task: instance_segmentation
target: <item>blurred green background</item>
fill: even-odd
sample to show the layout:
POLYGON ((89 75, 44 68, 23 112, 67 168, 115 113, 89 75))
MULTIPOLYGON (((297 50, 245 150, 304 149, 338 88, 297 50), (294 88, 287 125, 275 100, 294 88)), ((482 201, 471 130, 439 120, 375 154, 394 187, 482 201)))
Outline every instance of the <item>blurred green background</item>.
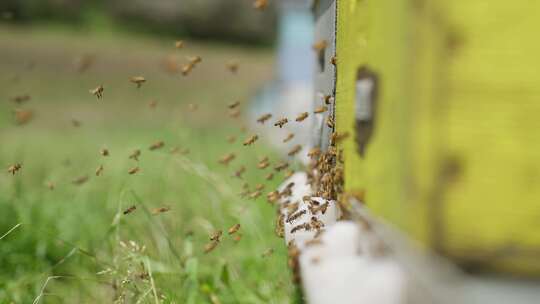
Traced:
MULTIPOLYGON (((291 286, 284 243, 274 235, 275 209, 263 199, 283 178, 283 173, 277 173, 271 182, 263 177, 270 172, 256 169, 257 161, 268 155, 273 163, 280 159, 260 141, 250 148, 240 144, 250 133, 243 128, 246 121, 229 117, 227 104, 240 99, 242 113, 246 112, 251 96, 273 76, 273 50, 264 46, 272 40, 274 16, 271 9, 264 11, 253 10, 249 1, 49 1, 2 1, 0 7, 3 18, 0 28, 0 162, 0 236, 17 226, 0 240, 0 303, 289 303, 295 293, 291 286), (224 14, 229 5, 243 7, 241 18, 260 27, 219 26, 215 14, 224 14), (245 181, 253 192, 257 184, 265 185, 262 197, 253 201, 239 196, 245 181), (220 245, 208 255, 203 252, 211 233, 219 229, 225 232, 220 245), (201 56, 202 60, 187 77, 177 71, 191 56, 201 56), (242 239, 237 243, 225 231, 235 223, 240 223, 242 239), (228 167, 218 163, 218 159, 231 151, 238 156, 228 167), (88 92, 100 84, 104 85, 104 98, 99 100, 88 92), (148 81, 138 89, 128 78, 143 75, 148 81), (17 112, 32 112, 31 120, 23 123, 15 117, 17 112), (23 168, 14 175, 7 173, 7 167, 20 162, 23 168), (164 148, 150 152, 149 146, 160 140, 165 142, 164 148), (231 73, 226 67, 231 61, 239 64, 238 74, 231 73), (232 176, 242 165, 247 169, 242 180, 232 176), (136 149, 142 150, 139 162, 127 157, 136 149), (152 208, 169 207, 170 211, 153 216, 152 208), (175 49, 175 39, 185 40, 185 48, 175 49), (73 180, 87 175, 88 181, 78 186, 73 180), (18 103, 14 98, 29 94, 30 100, 18 103), (137 165, 141 171, 131 176, 127 170, 137 165), (124 216, 123 211, 134 205, 138 209, 124 216), (107 158, 99 154, 103 147, 111 151, 107 158), (105 170, 99 177, 94 173, 101 164, 105 170), (237 136, 236 143, 228 143, 227 136, 237 136), (200 10, 200 17, 186 17, 200 10), (212 25, 205 18, 216 20, 212 25)), ((229 14, 222 25, 236 18, 229 14)))

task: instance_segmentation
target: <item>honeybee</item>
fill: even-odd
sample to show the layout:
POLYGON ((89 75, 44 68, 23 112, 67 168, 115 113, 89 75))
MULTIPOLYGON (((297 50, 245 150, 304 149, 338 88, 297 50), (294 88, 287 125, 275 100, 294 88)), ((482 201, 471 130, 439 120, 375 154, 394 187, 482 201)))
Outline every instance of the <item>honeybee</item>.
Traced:
POLYGON ((272 117, 272 114, 268 113, 266 114, 264 114, 257 119, 257 122, 263 124, 272 117))
POLYGON ((314 111, 315 114, 318 114, 326 112, 329 109, 325 106, 321 106, 317 107, 314 111))
POLYGON ((49 190, 54 190, 55 186, 55 185, 54 183, 49 181, 46 185, 49 190))
POLYGON ((258 135, 254 134, 256 135, 253 135, 246 139, 243 143, 244 146, 251 145, 256 141, 258 140, 258 135))
POLYGON ((316 42, 312 45, 313 50, 315 50, 317 52, 323 51, 327 46, 327 41, 325 40, 320 40, 316 42))
POLYGON ((139 167, 135 167, 131 168, 128 172, 131 176, 132 175, 138 172, 139 172, 140 168, 139 170, 139 167))
POLYGON ((268 5, 268 0, 256 0, 253 2, 253 6, 255 9, 262 10, 266 9, 266 8, 268 5))
POLYGON ((184 41, 182 40, 178 40, 176 41, 175 42, 175 48, 180 49, 184 47, 184 41))
POLYGON ((164 213, 170 211, 170 207, 160 207, 152 209, 151 213, 154 215, 161 214, 159 213, 164 213))
POLYGON ((277 191, 272 191, 267 194, 267 199, 269 203, 273 203, 279 199, 280 197, 280 193, 277 191))
POLYGON ((300 145, 296 145, 288 152, 288 156, 293 156, 295 155, 302 150, 302 146, 300 145))
POLYGON ((235 74, 237 73, 239 68, 239 64, 238 63, 234 61, 231 61, 226 64, 226 68, 232 73, 235 74))
POLYGON ((273 173, 269 172, 271 173, 268 173, 265 177, 266 180, 272 180, 274 176, 273 173))
POLYGON ((274 123, 274 126, 279 126, 281 128, 286 124, 288 123, 288 119, 287 118, 283 118, 274 123))
POLYGON ((123 214, 126 215, 130 213, 131 213, 136 210, 136 206, 134 205, 130 207, 123 211, 123 214))
POLYGON ((129 79, 130 81, 131 82, 136 84, 137 88, 139 88, 143 85, 142 84, 146 82, 146 79, 142 76, 134 76, 129 79))
POLYGON ((14 164, 10 166, 9 166, 7 171, 13 175, 22 168, 22 165, 20 163, 16 163, 14 164))
POLYGON ((334 97, 331 95, 324 95, 323 99, 325 104, 328 105, 329 105, 334 101, 334 97))
POLYGON ((100 176, 104 169, 103 165, 100 165, 96 170, 95 172, 96 176, 100 176))
POLYGON ((286 220, 287 223, 291 223, 302 216, 306 214, 308 212, 305 210, 302 210, 298 211, 289 215, 286 220))
POLYGON ((100 154, 105 157, 108 156, 109 156, 109 150, 105 148, 103 148, 100 150, 100 154))
POLYGON ((337 58, 335 54, 331 59, 331 64, 335 66, 337 65, 337 58))
POLYGON ((334 128, 334 121, 329 115, 326 119, 326 121, 325 121, 327 126, 330 128, 334 128))
POLYGON ((230 143, 234 143, 236 140, 236 136, 232 135, 227 137, 227 142, 230 143))
POLYGON ((275 231, 276 235, 281 238, 283 238, 285 234, 284 227, 284 216, 281 212, 277 218, 276 216, 275 231))
POLYGON ((349 136, 349 132, 344 132, 340 133, 336 132, 333 132, 331 136, 331 143, 333 144, 337 144, 344 140, 345 139, 349 136))
POLYGON ((158 101, 154 99, 152 100, 148 103, 148 105, 151 109, 155 109, 157 107, 158 101))
POLYGON ((188 109, 190 112, 194 112, 198 109, 198 105, 196 104, 192 104, 192 103, 188 105, 188 109))
POLYGON ((19 109, 15 110, 15 120, 18 125, 23 125, 29 122, 33 117, 33 111, 29 110, 24 110, 19 109))
POLYGON ((264 189, 265 187, 265 185, 263 184, 257 184, 255 188, 256 190, 260 191, 264 189))
POLYGON ((283 140, 283 143, 285 143, 289 141, 294 138, 295 135, 293 133, 289 133, 283 140))
POLYGON ((204 253, 206 254, 210 252, 216 248, 219 243, 218 241, 212 241, 208 243, 207 243, 204 248, 204 253))
POLYGON ((312 216, 310 222, 311 229, 312 228, 318 230, 320 230, 325 226, 323 222, 318 219, 314 216, 312 216))
POLYGON ((308 112, 304 112, 300 114, 296 117, 295 121, 296 120, 298 122, 302 122, 304 120, 309 116, 308 112))
POLYGON ((255 199, 259 197, 262 193, 260 190, 256 190, 258 191, 255 191, 249 194, 249 198, 251 199, 255 199))
POLYGON ((103 85, 100 85, 94 89, 90 90, 89 91, 89 92, 97 97, 97 99, 101 99, 103 97, 103 93, 104 89, 103 85))
POLYGON ((220 158, 219 162, 222 164, 227 165, 228 165, 230 161, 234 160, 236 157, 237 156, 233 153, 229 153, 220 158))
POLYGON ((228 229, 228 234, 231 235, 235 233, 240 229, 241 225, 238 223, 234 225, 228 229))
POLYGON ((296 226, 291 229, 291 233, 296 233, 298 231, 303 230, 310 231, 312 228, 310 224, 310 223, 305 222, 307 223, 303 223, 296 226))
POLYGON ((210 239, 211 241, 215 241, 219 242, 221 239, 221 235, 222 237, 223 232, 222 230, 218 230, 216 231, 212 234, 210 235, 210 239))
POLYGON ((315 147, 311 149, 310 150, 307 155, 308 157, 313 158, 319 155, 320 155, 321 151, 320 148, 316 147, 315 147))
POLYGON ((229 116, 232 118, 238 118, 240 116, 241 112, 239 109, 233 109, 229 111, 229 116))
POLYGON ((80 121, 76 119, 72 119, 71 122, 73 127, 77 128, 81 126, 81 122, 80 121))
POLYGON ((189 74, 193 69, 194 65, 190 63, 184 65, 182 65, 181 70, 182 75, 185 76, 189 75, 189 74))
POLYGON ((243 166, 241 166, 236 172, 235 170, 234 176, 239 178, 241 179, 243 174, 246 170, 247 169, 243 166))
POLYGON ((129 159, 135 159, 133 160, 138 161, 138 157, 141 155, 141 151, 138 149, 134 150, 129 156, 129 159))
POLYGON ((86 183, 89 177, 86 175, 82 176, 81 176, 73 180, 72 183, 76 185, 81 185, 85 183, 85 181, 86 183))
POLYGON ((270 248, 266 249, 262 254, 263 259, 264 258, 268 257, 272 255, 274 251, 272 248, 270 248))
POLYGON ((281 162, 279 163, 275 166, 274 167, 275 170, 279 172, 280 171, 287 168, 290 165, 286 162, 281 162))
POLYGON ((290 177, 294 174, 294 171, 292 170, 288 170, 285 174, 284 176, 286 179, 290 177))
POLYGON ((31 96, 27 94, 23 95, 21 95, 15 96, 9 99, 13 102, 20 104, 24 102, 29 101, 31 98, 31 96))
POLYGON ((162 141, 158 141, 154 143, 149 147, 149 150, 154 151, 152 150, 156 150, 161 148, 166 144, 162 141))
POLYGON ((234 102, 229 104, 228 107, 229 109, 233 109, 239 106, 240 105, 240 101, 236 101, 234 102))
POLYGON ((198 56, 190 56, 192 57, 187 57, 188 61, 193 65, 195 65, 201 62, 202 61, 202 57, 198 56))

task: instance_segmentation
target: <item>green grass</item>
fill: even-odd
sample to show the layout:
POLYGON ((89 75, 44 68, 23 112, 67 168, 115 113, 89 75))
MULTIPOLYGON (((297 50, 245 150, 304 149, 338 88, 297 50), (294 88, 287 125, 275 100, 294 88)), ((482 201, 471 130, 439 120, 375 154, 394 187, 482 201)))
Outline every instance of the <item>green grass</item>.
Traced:
MULTIPOLYGON (((0 27, 0 166, 0 236, 16 225, 22 224, 0 240, 0 303, 30 303, 37 299, 44 303, 154 303, 158 300, 162 303, 287 303, 293 297, 283 240, 273 236, 275 208, 262 199, 248 200, 238 197, 243 182, 230 176, 241 164, 249 168, 244 178, 252 186, 264 182, 262 171, 254 169, 259 156, 275 156, 260 142, 249 148, 226 142, 226 135, 237 134, 240 140, 247 135, 240 132, 240 125, 227 116, 226 104, 236 99, 247 101, 256 88, 271 77, 272 59, 268 50, 239 48, 233 46, 187 43, 185 50, 174 50, 172 41, 111 34, 107 35, 31 28, 21 29, 0 27), (204 60, 189 77, 168 74, 161 69, 161 60, 172 54, 182 61, 186 55, 200 55, 204 60), (236 244, 225 232, 221 244, 210 254, 202 253, 210 233, 217 229, 226 229, 236 223, 241 223, 242 240, 236 244), (96 63, 83 73, 77 72, 72 65, 76 57, 87 53, 95 55, 96 63), (15 125, 12 111, 18 107, 34 111, 36 117, 26 125, 15 125), (233 76, 224 69, 225 62, 234 58, 242 64, 239 75, 233 76), (216 161, 220 156, 234 150, 238 156, 227 169, 216 161), (149 80, 140 90, 128 81, 128 77, 142 74, 149 80), (30 93, 32 100, 19 106, 8 101, 11 96, 30 93), (87 91, 99 84, 105 85, 104 99, 99 101, 87 91), (7 166, 17 162, 22 163, 22 169, 14 176, 7 173, 7 166), (170 154, 169 149, 177 146, 191 149, 188 155, 170 154), (149 151, 148 147, 158 139, 167 143, 162 150, 149 151), (169 205, 171 211, 153 216, 150 209, 169 205), (140 149, 142 154, 138 162, 127 158, 134 149, 140 149), (84 175, 90 176, 84 185, 74 185, 71 180, 84 175), (274 248, 274 255, 264 258, 260 255, 268 248, 274 248), (199 104, 198 112, 188 112, 188 103, 199 104), (138 207, 127 216, 121 212, 133 204, 138 207), (102 157, 98 152, 103 147, 110 149, 110 156, 102 157), (126 173, 134 165, 142 170, 133 176, 126 173), (94 171, 100 165, 104 166, 103 176, 95 176, 94 171), (147 104, 152 99, 159 101, 156 109, 150 109, 147 104), (81 121, 81 127, 72 126, 71 119, 81 121), (46 185, 53 182, 56 189, 50 190, 46 185)), ((280 181, 276 179, 265 186, 269 192, 280 181)))

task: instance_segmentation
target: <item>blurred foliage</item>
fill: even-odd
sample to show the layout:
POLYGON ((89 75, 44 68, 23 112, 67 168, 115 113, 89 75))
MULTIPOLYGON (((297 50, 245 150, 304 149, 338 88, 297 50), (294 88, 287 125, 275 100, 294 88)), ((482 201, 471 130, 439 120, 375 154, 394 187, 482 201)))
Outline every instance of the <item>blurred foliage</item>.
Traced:
POLYGON ((208 39, 233 41, 252 44, 269 43, 273 41, 275 35, 276 19, 275 7, 271 5, 264 11, 255 10, 251 0, 157 0, 150 1, 142 0, 42 0, 1 0, 0 5, 1 22, 6 22, 22 24, 31 24, 48 21, 67 23, 73 26, 95 26, 94 22, 103 18, 109 19, 108 26, 112 25, 125 29, 138 32, 176 36, 184 36, 208 39))

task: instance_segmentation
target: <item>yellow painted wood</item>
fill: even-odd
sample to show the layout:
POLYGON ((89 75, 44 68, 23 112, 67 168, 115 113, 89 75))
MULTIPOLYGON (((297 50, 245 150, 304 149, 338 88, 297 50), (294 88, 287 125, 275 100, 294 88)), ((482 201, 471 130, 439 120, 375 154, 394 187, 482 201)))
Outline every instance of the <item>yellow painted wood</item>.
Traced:
POLYGON ((345 186, 348 191, 364 190, 366 203, 374 212, 409 234, 421 243, 466 265, 525 274, 540 274, 540 58, 540 40, 536 37, 540 25, 540 2, 523 0, 510 1, 452 0, 339 0, 336 45, 337 60, 336 123, 338 131, 354 132, 354 85, 357 68, 367 66, 379 75, 380 84, 375 131, 363 160, 357 154, 353 135, 342 144, 345 151, 345 186))

